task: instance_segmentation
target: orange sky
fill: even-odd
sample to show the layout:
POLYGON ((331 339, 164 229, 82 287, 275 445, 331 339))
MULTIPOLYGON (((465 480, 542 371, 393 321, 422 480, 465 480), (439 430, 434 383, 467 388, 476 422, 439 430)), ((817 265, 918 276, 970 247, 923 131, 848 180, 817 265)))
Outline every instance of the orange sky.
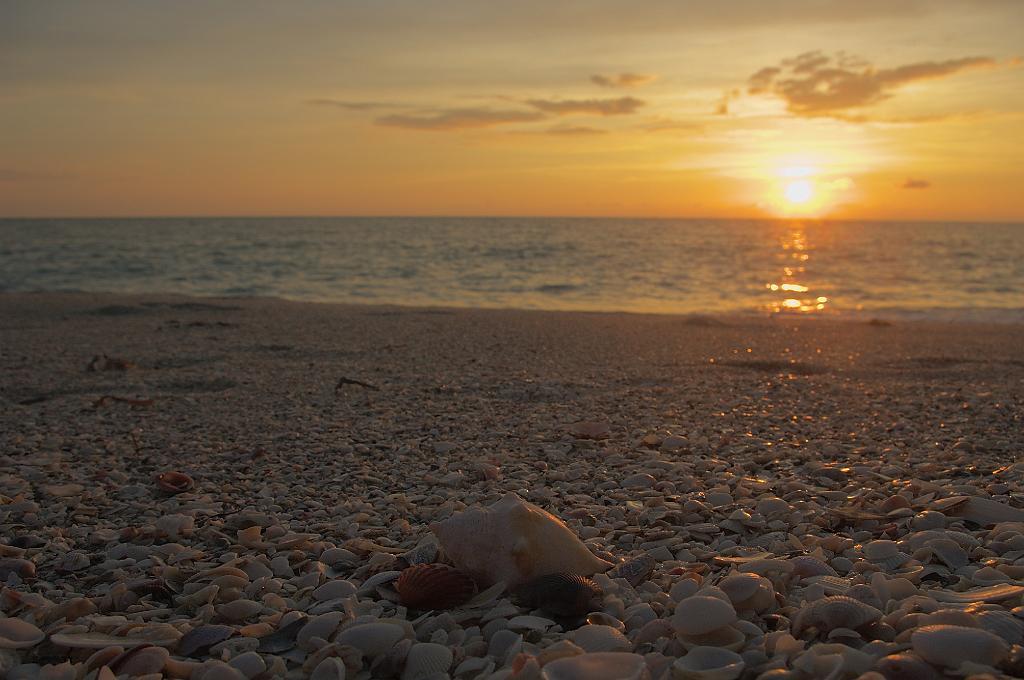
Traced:
POLYGON ((1021 63, 1024 2, 1005 0, 718 1, 714 2, 567 0, 561 3, 392 0, 369 2, 184 0, 61 2, 8 1, 0 4, 0 216, 179 215, 597 215, 759 217, 790 215, 877 219, 1024 220, 1024 67, 1021 63))

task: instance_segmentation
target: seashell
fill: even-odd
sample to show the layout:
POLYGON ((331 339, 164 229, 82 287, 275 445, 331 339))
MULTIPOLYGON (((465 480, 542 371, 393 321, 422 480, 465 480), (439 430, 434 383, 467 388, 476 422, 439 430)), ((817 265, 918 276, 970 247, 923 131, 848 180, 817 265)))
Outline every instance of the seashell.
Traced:
POLYGON ((297 648, 309 651, 314 651, 319 647, 315 639, 328 640, 346 616, 345 612, 334 611, 306 618, 306 624, 298 632, 295 639, 297 648))
POLYGON ((980 627, 1002 638, 1012 645, 1017 645, 1024 642, 1024 622, 1005 610, 994 610, 992 611, 981 611, 976 614, 976 619, 980 627))
POLYGON ((799 555, 788 560, 793 567, 793 575, 799 577, 806 577, 827 575, 830 576, 838 576, 838 573, 830 565, 819 559, 809 555, 799 555))
POLYGON ((543 617, 526 615, 521 615, 514 617, 507 622, 508 629, 521 632, 531 630, 540 631, 542 632, 558 624, 554 621, 543 617))
POLYGON ((927 595, 940 602, 959 604, 965 604, 985 602, 998 602, 1013 598, 1024 593, 1024 586, 1009 584, 1000 584, 961 592, 939 589, 924 591, 927 595))
POLYGON ((647 553, 638 556, 620 563, 611 568, 606 574, 610 579, 623 578, 632 586, 635 587, 649 578, 656 564, 656 559, 647 553))
MULTIPOLYGON (((626 627, 622 621, 611 615, 605 612, 591 612, 585 617, 586 624, 610 626, 620 631, 624 631, 626 627)), ((511 620, 508 626, 512 626, 511 620)))
POLYGON ((874 668, 888 680, 939 680, 942 676, 930 665, 912 653, 900 653, 887 656, 877 661, 874 668))
POLYGON ((734 606, 751 598, 758 590, 763 578, 754 574, 740 573, 727 576, 718 583, 718 587, 727 595, 734 606))
POLYGON ((170 656, 169 652, 162 647, 146 646, 139 646, 125 651, 117 657, 111 660, 107 665, 116 675, 126 675, 133 677, 161 672, 170 656))
POLYGON ((835 576, 814 576, 804 579, 808 584, 820 586, 825 595, 843 595, 849 592, 854 585, 852 579, 835 576))
POLYGON ((928 546, 933 552, 945 565, 954 570, 967 565, 970 561, 967 553, 959 544, 952 540, 948 539, 938 539, 929 542, 928 546))
POLYGON ((321 660, 310 675, 310 680, 345 680, 346 676, 346 667, 342 660, 336 657, 328 657, 321 660))
POLYGON ((259 644, 258 651, 262 653, 275 654, 289 650, 296 646, 295 640, 300 630, 304 627, 307 622, 307 617, 300 617, 282 627, 273 633, 259 638, 259 644))
POLYGON ((719 628, 706 634, 686 636, 680 636, 679 640, 685 649, 691 649, 702 646, 721 648, 739 652, 746 643, 746 636, 737 626, 742 625, 744 621, 739 621, 735 626, 731 625, 719 628))
POLYGON ((467 573, 476 582, 484 588, 502 580, 511 588, 543 575, 561 573, 588 575, 607 570, 611 565, 593 554, 560 519, 510 492, 492 506, 471 508, 455 514, 441 522, 433 523, 429 526, 456 567, 467 573))
POLYGON ((973 583, 979 586, 986 586, 1002 584, 1010 580, 1008 575, 992 567, 983 567, 973 573, 970 578, 973 583))
POLYGON ((398 556, 404 560, 407 565, 412 566, 420 564, 428 564, 436 561, 439 550, 439 545, 434 537, 430 537, 430 539, 423 542, 412 549, 398 556))
POLYGON ((186 492, 192 490, 195 486, 194 480, 188 475, 184 473, 175 471, 167 471, 157 475, 156 480, 158 486, 163 490, 169 493, 176 494, 186 492))
POLYGON ((192 629, 183 635, 179 641, 178 648, 178 653, 184 656, 191 656, 196 657, 205 655, 209 648, 227 639, 236 634, 236 630, 230 626, 222 625, 202 625, 192 629))
MULTIPOLYGON (((948 510, 943 509, 946 505, 934 508, 944 512, 948 516, 959 517, 982 526, 991 526, 1006 522, 1024 522, 1024 509, 1016 508, 1006 504, 986 498, 971 496, 962 496, 943 499, 948 505, 948 510)), ((932 505, 938 506, 939 501, 932 505)))
POLYGON ((611 626, 587 624, 569 633, 570 640, 586 652, 594 653, 599 652, 625 652, 632 651, 633 645, 617 628, 611 626))
POLYGON ((453 653, 449 648, 443 645, 432 643, 417 643, 412 645, 407 657, 405 667, 401 675, 401 680, 418 680, 439 675, 446 675, 453 661, 453 653))
POLYGON ((404 569, 398 579, 396 585, 401 604, 412 609, 424 610, 449 609, 462 604, 472 598, 476 591, 476 586, 471 578, 457 569, 443 564, 418 564, 404 569))
POLYGON ((127 648, 142 645, 155 644, 161 646, 171 646, 179 640, 177 636, 172 640, 149 640, 116 636, 97 632, 71 632, 69 633, 55 633, 51 635, 50 640, 53 644, 64 647, 91 649, 100 649, 111 646, 121 646, 127 648))
POLYGON ((397 570, 389 570, 380 572, 372 575, 360 584, 357 589, 357 594, 361 596, 365 596, 374 592, 377 587, 397 580, 400 576, 402 572, 397 570))
POLYGON ((740 676, 746 665, 742 657, 735 652, 717 647, 694 647, 684 656, 676 660, 672 666, 672 677, 676 680, 734 680, 740 676))
POLYGON ((611 431, 610 425, 606 422, 592 421, 581 421, 571 425, 569 428, 570 433, 577 438, 586 439, 602 439, 607 437, 611 431))
POLYGON ((367 657, 375 657, 385 652, 406 636, 406 631, 400 626, 394 623, 379 621, 369 623, 359 624, 342 630, 337 636, 335 642, 344 645, 349 645, 358 649, 367 657))
POLYGON ((822 633, 827 633, 836 628, 842 627, 856 630, 881 618, 882 613, 879 609, 853 598, 841 595, 823 598, 806 604, 793 617, 793 634, 798 635, 810 626, 822 633))
POLYGON ((919 628, 910 636, 914 652, 927 662, 940 666, 951 668, 958 668, 966 661, 993 666, 998 664, 1009 655, 1010 646, 1000 637, 983 629, 944 625, 932 625, 919 628))
POLYGON ((644 658, 638 654, 618 652, 595 652, 575 655, 556 659, 545 664, 541 676, 542 680, 650 680, 650 675, 644 658))
POLYGON ((730 602, 714 597, 698 595, 684 599, 678 603, 671 620, 674 629, 679 636, 692 636, 706 634, 724 627, 737 620, 736 612, 730 602))
POLYGON ((34 625, 19 618, 11 617, 0 619, 0 649, 22 649, 31 647, 39 643, 46 637, 44 632, 34 625))
POLYGON ((15 574, 22 578, 30 578, 35 576, 36 572, 36 567, 35 563, 29 560, 20 558, 2 558, 0 561, 0 582, 6 581, 11 574, 15 574))
POLYGON ((889 558, 899 553, 899 546, 895 541, 887 540, 877 540, 863 545, 863 553, 866 559, 874 561, 889 558))

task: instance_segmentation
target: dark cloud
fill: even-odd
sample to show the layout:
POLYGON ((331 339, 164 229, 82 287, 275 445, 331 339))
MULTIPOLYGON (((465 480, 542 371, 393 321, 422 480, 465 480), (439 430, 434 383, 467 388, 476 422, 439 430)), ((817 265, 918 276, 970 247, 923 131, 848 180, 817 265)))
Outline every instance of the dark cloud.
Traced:
POLYGON ((636 87, 647 84, 655 80, 656 76, 653 75, 628 73, 629 72, 616 75, 609 75, 595 74, 590 77, 591 82, 602 87, 617 88, 625 88, 636 87))
POLYGON ((376 118, 374 122, 379 125, 411 129, 443 131, 473 128, 481 128, 513 123, 521 123, 537 121, 546 118, 544 114, 538 112, 517 110, 498 110, 483 108, 456 108, 416 114, 395 114, 376 118))
POLYGON ((931 187, 931 182, 927 180, 907 178, 902 185, 902 188, 907 189, 927 189, 931 187))
MULTIPOLYGON (((747 93, 754 95, 772 95, 784 100, 789 111, 801 116, 828 116, 841 117, 843 112, 872 105, 891 97, 897 88, 916 81, 946 77, 966 70, 996 66, 995 59, 977 56, 941 61, 920 62, 887 69, 878 69, 862 59, 841 53, 831 57, 819 51, 812 51, 782 61, 779 65, 762 68, 750 76, 747 82, 747 93)), ((718 109, 727 111, 728 95, 718 109)))
POLYGON ((315 106, 334 107, 354 111, 364 111, 377 110, 391 108, 396 108, 397 105, 383 102, 341 100, 329 98, 317 98, 306 100, 308 104, 315 106))
POLYGON ((558 100, 530 99, 526 103, 546 113, 558 115, 587 114, 604 116, 633 114, 641 107, 645 105, 645 101, 632 97, 623 97, 612 99, 558 100))

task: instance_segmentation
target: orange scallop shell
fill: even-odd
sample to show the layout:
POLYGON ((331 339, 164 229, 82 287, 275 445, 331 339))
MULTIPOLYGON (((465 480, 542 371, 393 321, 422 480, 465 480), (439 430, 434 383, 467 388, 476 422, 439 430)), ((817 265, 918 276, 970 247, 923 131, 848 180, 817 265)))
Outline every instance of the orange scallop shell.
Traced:
POLYGON ((407 607, 420 610, 447 609, 460 605, 470 599, 476 593, 476 585, 470 577, 456 568, 443 564, 434 563, 413 565, 403 570, 397 581, 396 586, 402 604, 407 607))
POLYGON ((195 485, 194 480, 188 475, 184 473, 173 471, 160 473, 157 477, 157 483, 160 488, 170 493, 180 493, 191 490, 195 485))

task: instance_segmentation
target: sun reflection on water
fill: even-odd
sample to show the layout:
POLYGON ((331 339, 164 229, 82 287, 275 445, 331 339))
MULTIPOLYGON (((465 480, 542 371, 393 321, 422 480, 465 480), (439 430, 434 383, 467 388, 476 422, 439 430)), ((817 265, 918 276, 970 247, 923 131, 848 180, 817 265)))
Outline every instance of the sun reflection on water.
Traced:
POLYGON ((782 268, 782 276, 779 281, 766 283, 765 288, 781 295, 767 304, 769 311, 776 312, 816 313, 824 311, 829 301, 828 296, 812 294, 810 287, 800 281, 806 282, 807 265, 811 256, 806 231, 802 225, 796 224, 787 229, 781 240, 782 255, 785 263, 782 268))

